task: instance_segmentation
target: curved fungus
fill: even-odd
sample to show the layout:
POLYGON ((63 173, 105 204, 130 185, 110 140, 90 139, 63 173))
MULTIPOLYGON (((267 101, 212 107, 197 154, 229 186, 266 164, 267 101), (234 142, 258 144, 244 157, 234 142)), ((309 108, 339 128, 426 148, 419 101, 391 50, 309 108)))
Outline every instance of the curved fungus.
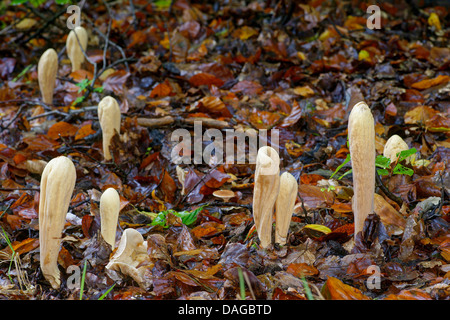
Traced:
POLYGON ((271 243, 273 212, 274 207, 279 191, 280 184, 279 169, 280 160, 277 152, 272 147, 264 146, 259 149, 257 154, 253 198, 253 217, 262 248, 268 247, 271 243))
POLYGON ((113 188, 109 188, 104 191, 100 199, 100 206, 101 228, 101 234, 105 241, 110 244, 112 249, 114 249, 118 219, 120 208, 120 197, 117 191, 113 188))
POLYGON ((76 170, 74 165, 70 159, 64 156, 60 156, 49 161, 42 173, 40 188, 39 219, 40 266, 44 276, 54 289, 60 288, 60 273, 57 265, 58 255, 60 250, 61 236, 64 226, 66 220, 66 216, 74 188, 76 179, 76 170))
POLYGON ((275 217, 276 215, 276 223, 275 242, 281 245, 285 245, 288 232, 297 196, 298 190, 298 184, 296 180, 293 175, 288 172, 284 172, 280 177, 280 188, 276 202, 275 217))
POLYGON ((103 147, 104 159, 108 161, 112 159, 110 148, 111 139, 116 133, 120 134, 120 130, 121 116, 120 108, 118 102, 114 98, 110 96, 105 96, 100 102, 98 106, 98 114, 99 120, 102 130, 103 147))
POLYGON ((136 229, 128 228, 123 233, 118 248, 110 260, 106 267, 107 270, 118 272, 131 277, 143 288, 147 288, 150 286, 148 274, 151 266, 148 265, 150 259, 147 250, 147 243, 136 229))
POLYGON ((58 68, 58 57, 56 52, 53 48, 49 48, 44 52, 40 58, 38 65, 38 81, 41 94, 44 103, 48 104, 52 104, 56 79, 58 68))
POLYGON ((72 72, 79 70, 84 62, 85 58, 83 51, 86 52, 87 45, 88 41, 88 38, 86 30, 82 26, 78 26, 71 30, 67 38, 66 42, 66 46, 67 54, 71 62, 72 66, 72 72))
POLYGON ((352 200, 352 206, 354 217, 355 236, 362 230, 366 217, 374 211, 375 172, 375 136, 374 119, 370 109, 366 103, 362 101, 354 106, 349 116, 348 125, 348 132, 350 152, 352 165, 353 183, 354 194, 352 200))

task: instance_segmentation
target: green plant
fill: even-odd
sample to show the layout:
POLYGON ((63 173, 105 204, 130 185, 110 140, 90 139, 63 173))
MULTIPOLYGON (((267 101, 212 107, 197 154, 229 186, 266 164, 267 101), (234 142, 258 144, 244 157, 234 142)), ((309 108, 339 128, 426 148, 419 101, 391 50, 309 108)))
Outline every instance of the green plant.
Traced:
MULTIPOLYGON (((412 149, 405 150, 398 153, 397 155, 399 158, 391 173, 394 174, 405 174, 411 176, 415 173, 413 170, 401 164, 402 161, 411 156, 415 154, 418 151, 414 148, 410 148, 412 149)), ((377 168, 377 173, 382 176, 389 175, 390 173, 389 168, 390 170, 391 160, 383 155, 378 155, 375 160, 375 164, 377 168)), ((347 154, 346 158, 342 164, 338 166, 334 172, 330 177, 330 179, 334 177, 344 165, 346 165, 351 159, 350 154, 347 154)), ((338 179, 339 180, 352 172, 352 168, 340 176, 338 179)))
MULTIPOLYGON (((12 0, 11 3, 13 5, 18 5, 23 4, 28 2, 34 6, 35 7, 37 7, 42 4, 46 2, 46 0, 12 0)), ((71 3, 71 0, 55 0, 55 3, 59 5, 63 5, 66 4, 71 3)))
POLYGON ((238 273, 240 289, 240 298, 241 300, 245 300, 245 282, 243 272, 241 268, 239 266, 238 268, 238 273))
POLYGON ((87 260, 85 260, 84 263, 83 271, 82 276, 80 287, 80 293, 79 300, 82 300, 84 288, 86 272, 87 270, 87 260))
POLYGON ((187 225, 188 226, 192 224, 196 221, 198 214, 203 210, 206 205, 204 205, 192 211, 184 211, 178 212, 172 209, 166 210, 159 213, 154 216, 154 218, 151 224, 155 226, 158 225, 162 226, 164 228, 168 228, 169 226, 167 219, 167 217, 169 213, 181 218, 183 224, 187 225))
MULTIPOLYGON (((79 89, 78 88, 78 93, 84 92, 85 91, 91 88, 92 82, 92 80, 86 79, 85 79, 80 82, 75 84, 79 89)), ((81 103, 85 100, 86 96, 84 95, 82 96, 77 98, 74 103, 76 105, 81 103)), ((96 87, 98 88, 93 88, 92 91, 95 92, 102 93, 103 91, 103 87, 96 87)))
POLYGON ((109 294, 116 284, 115 282, 110 288, 101 295, 98 299, 99 301, 102 300, 109 294))

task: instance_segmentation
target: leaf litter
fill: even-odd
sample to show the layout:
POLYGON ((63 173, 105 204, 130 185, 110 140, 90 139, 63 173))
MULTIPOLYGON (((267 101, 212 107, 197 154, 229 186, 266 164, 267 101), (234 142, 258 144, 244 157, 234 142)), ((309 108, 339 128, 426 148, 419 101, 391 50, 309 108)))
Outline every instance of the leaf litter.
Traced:
MULTIPOLYGON (((22 15, 28 11, 35 21, 42 24, 46 18, 21 5, 2 8, 2 41, 0 101, 0 194, 1 256, 0 295, 2 299, 262 299, 285 300, 328 299, 349 300, 450 299, 449 109, 448 7, 438 6, 421 7, 402 1, 394 5, 380 4, 383 14, 381 30, 366 29, 366 4, 352 5, 322 1, 297 2, 231 1, 225 4, 178 0, 167 5, 134 0, 134 15, 128 5, 84 4, 83 17, 92 37, 86 53, 99 69, 86 62, 83 69, 71 73, 68 58, 62 52, 53 106, 40 104, 36 66, 39 55, 51 45, 63 49, 67 30, 58 19, 46 29, 30 35, 24 31, 32 21, 22 15), (261 249, 253 223, 251 207, 255 165, 249 164, 219 164, 215 162, 177 166, 170 161, 174 143, 170 137, 175 128, 193 129, 190 120, 203 119, 204 129, 217 125, 237 129, 279 129, 281 170, 291 172, 300 184, 286 246, 261 249), (388 137, 398 133, 416 153, 412 162, 400 162, 413 175, 400 174, 389 164, 377 183, 375 213, 366 218, 363 233, 353 235, 352 190, 351 171, 339 179, 334 173, 348 171, 347 122, 351 107, 362 98, 369 104, 375 119, 377 151, 380 155, 388 137), (40 272, 38 218, 40 174, 46 162, 61 154, 73 159, 77 172, 77 181, 62 236, 62 245, 58 260, 64 280, 60 290, 52 290, 40 272), (145 238, 146 254, 135 267, 141 278, 121 272, 107 272, 105 268, 114 253, 100 235, 99 200, 101 192, 112 186, 121 194, 121 209, 116 240, 130 227, 136 230, 145 238), (96 107, 104 95, 113 95, 119 101, 122 114, 121 134, 112 139, 113 162, 104 163, 96 107), (70 287, 70 265, 83 271, 83 289, 70 287), (232 190, 236 195, 228 202, 218 200, 212 193, 217 190, 232 190), (141 125, 144 119, 155 119, 151 125, 141 125), (159 121, 169 115, 171 126, 159 121)), ((46 10, 59 11, 58 4, 50 4, 46 10)))

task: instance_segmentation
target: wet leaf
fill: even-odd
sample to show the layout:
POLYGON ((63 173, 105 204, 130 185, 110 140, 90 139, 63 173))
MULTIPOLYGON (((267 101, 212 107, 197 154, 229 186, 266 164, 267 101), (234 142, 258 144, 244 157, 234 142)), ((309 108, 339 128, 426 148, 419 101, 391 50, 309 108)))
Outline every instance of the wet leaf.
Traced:
POLYGON ((328 277, 328 278, 321 290, 322 295, 329 300, 371 300, 366 296, 359 290, 355 288, 344 283, 338 279, 334 277, 328 277))
POLYGON ((78 129, 77 127, 69 123, 61 121, 56 123, 50 127, 49 131, 47 132, 47 136, 53 139, 57 140, 60 136, 63 137, 73 136, 77 133, 78 129))

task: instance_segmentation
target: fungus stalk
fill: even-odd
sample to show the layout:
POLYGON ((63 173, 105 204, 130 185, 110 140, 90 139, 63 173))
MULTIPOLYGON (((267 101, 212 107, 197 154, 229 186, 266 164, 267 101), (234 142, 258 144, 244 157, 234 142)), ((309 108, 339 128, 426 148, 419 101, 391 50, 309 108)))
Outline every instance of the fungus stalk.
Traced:
POLYGON ((280 162, 278 153, 272 148, 268 146, 259 148, 257 156, 253 197, 253 216, 257 232, 259 236, 262 249, 268 247, 271 243, 273 211, 278 194, 280 185, 279 168, 279 164, 280 162))
POLYGON ((114 136, 116 132, 120 135, 120 125, 121 117, 120 108, 116 100, 109 96, 105 96, 100 102, 98 106, 98 115, 101 127, 102 128, 103 146, 104 159, 108 161, 112 159, 110 149, 109 149, 112 137, 114 136))
POLYGON ((355 235, 362 230, 366 217, 374 211, 375 172, 375 138, 374 119, 370 109, 364 101, 356 104, 351 111, 348 122, 348 130, 349 144, 352 164, 353 184, 354 194, 352 200, 352 207, 354 215, 354 221, 355 235))
POLYGON ((108 188, 102 195, 100 199, 100 205, 101 227, 101 234, 105 241, 114 249, 115 245, 116 234, 118 219, 120 208, 120 198, 118 192, 113 188, 108 188))
POLYGON ((71 62, 72 66, 72 72, 79 70, 84 62, 85 58, 83 51, 85 52, 87 47, 88 39, 87 33, 85 29, 78 25, 75 29, 71 30, 67 38, 66 45, 67 54, 71 62))
POLYGON ((281 245, 285 245, 290 223, 294 209, 295 202, 297 197, 298 189, 298 185, 296 180, 293 175, 285 171, 280 177, 280 188, 276 202, 276 223, 275 242, 281 245))
POLYGON ((51 48, 45 51, 40 58, 38 65, 38 78, 39 86, 42 98, 44 103, 48 104, 52 104, 56 79, 58 68, 58 57, 56 51, 51 48))
POLYGON ((61 241, 61 236, 64 226, 66 216, 75 184, 76 178, 76 171, 74 165, 70 159, 64 156, 60 156, 51 160, 46 166, 42 173, 40 189, 39 218, 40 265, 44 276, 54 289, 60 288, 60 273, 58 269, 57 262, 61 241))

